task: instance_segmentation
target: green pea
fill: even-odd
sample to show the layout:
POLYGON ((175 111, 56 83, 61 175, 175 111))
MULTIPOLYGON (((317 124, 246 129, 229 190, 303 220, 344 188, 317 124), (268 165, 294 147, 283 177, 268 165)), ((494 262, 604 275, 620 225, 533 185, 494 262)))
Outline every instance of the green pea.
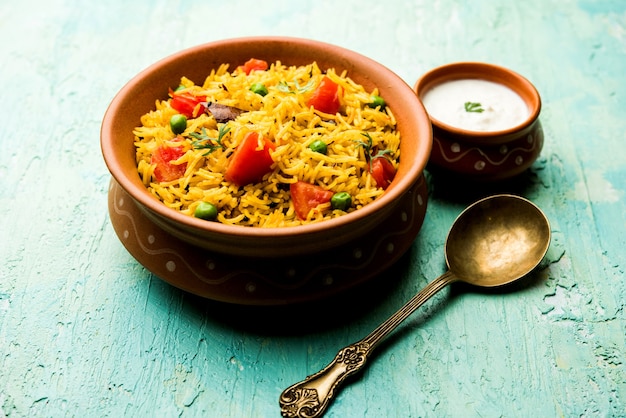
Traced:
POLYGON ((331 208, 346 211, 351 207, 352 203, 352 199, 349 193, 345 192, 340 192, 333 195, 331 199, 331 208))
POLYGON ((253 92, 262 96, 264 96, 268 94, 268 90, 267 90, 266 86, 261 83, 255 83, 251 85, 250 90, 253 92))
POLYGON ((194 216, 201 219, 212 221, 216 219, 218 214, 218 210, 216 206, 211 203, 202 201, 195 209, 194 216))
POLYGON ((309 148, 313 151, 318 153, 325 154, 327 153, 327 145, 324 141, 320 140, 314 140, 309 146, 309 148))
POLYGON ((187 126, 187 119, 184 115, 178 114, 174 114, 170 119, 170 126, 173 133, 177 135, 183 133, 185 130, 187 126))
POLYGON ((382 110, 386 107, 386 103, 384 99, 381 97, 377 95, 372 95, 371 98, 371 102, 367 105, 371 108, 375 108, 380 107, 381 111, 382 110))
POLYGON ((186 87, 184 85, 180 84, 175 90, 177 92, 185 89, 186 87))

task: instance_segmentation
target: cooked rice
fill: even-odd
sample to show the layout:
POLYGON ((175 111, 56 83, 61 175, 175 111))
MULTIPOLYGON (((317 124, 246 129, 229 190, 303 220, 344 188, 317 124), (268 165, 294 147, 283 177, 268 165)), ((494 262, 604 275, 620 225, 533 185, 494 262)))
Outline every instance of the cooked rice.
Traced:
POLYGON ((334 192, 348 192, 352 197, 352 206, 348 211, 358 210, 384 193, 371 176, 365 150, 358 142, 366 140, 362 133, 368 133, 373 141, 373 149, 390 150, 394 166, 398 164, 400 139, 393 113, 388 107, 382 110, 368 107, 372 95, 378 95, 378 90, 369 92, 342 73, 338 75, 332 68, 323 73, 315 62, 306 66, 286 66, 276 61, 265 71, 253 71, 248 75, 239 71, 229 73, 227 64, 212 72, 200 86, 183 76, 181 84, 187 91, 206 96, 209 101, 249 110, 227 124, 230 130, 223 138, 224 149, 218 149, 205 156, 206 149, 193 149, 189 134, 205 128, 209 137, 217 138, 219 125, 209 113, 188 120, 182 143, 172 132, 169 126, 170 117, 178 112, 170 106, 170 99, 156 101, 156 108, 141 117, 141 125, 134 130, 139 175, 150 192, 169 207, 191 216, 201 201, 210 202, 218 208, 218 221, 225 224, 266 227, 290 226, 330 219, 346 213, 340 210, 332 210, 329 204, 321 205, 304 220, 297 218, 290 196, 289 185, 299 180, 315 184, 334 192), (271 173, 265 175, 262 182, 239 187, 223 179, 230 156, 249 131, 256 131, 275 142, 276 148, 271 154, 274 161, 271 173), (187 163, 186 173, 177 180, 159 183, 153 177, 154 165, 149 162, 155 148, 166 144, 185 147, 186 153, 173 163, 187 163), (325 114, 306 106, 306 101, 325 74, 342 88, 341 109, 336 115, 325 114), (312 151, 307 147, 319 138, 328 145, 327 155, 312 151), (252 83, 263 83, 269 91, 264 97, 249 90, 252 83))

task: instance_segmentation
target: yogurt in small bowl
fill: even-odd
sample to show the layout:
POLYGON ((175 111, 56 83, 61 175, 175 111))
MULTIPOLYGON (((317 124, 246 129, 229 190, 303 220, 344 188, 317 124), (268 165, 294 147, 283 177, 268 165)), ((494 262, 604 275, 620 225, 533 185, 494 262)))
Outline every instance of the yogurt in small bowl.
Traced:
POLYGON ((414 90, 426 108, 433 126, 433 146, 429 162, 431 168, 475 180, 493 181, 513 177, 527 170, 538 157, 543 146, 543 132, 539 119, 541 100, 536 88, 525 78, 511 70, 491 64, 475 62, 459 62, 438 67, 423 75, 415 84, 414 90))

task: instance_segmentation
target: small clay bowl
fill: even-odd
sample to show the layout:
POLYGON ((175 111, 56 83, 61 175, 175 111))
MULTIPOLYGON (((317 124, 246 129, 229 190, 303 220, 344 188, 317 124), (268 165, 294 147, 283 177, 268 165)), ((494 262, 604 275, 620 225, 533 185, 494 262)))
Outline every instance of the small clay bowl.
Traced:
MULTIPOLYGON (((336 46, 316 41, 289 37, 250 37, 218 41, 186 49, 155 63, 130 80, 113 99, 104 117, 101 130, 101 146, 105 162, 115 181, 132 199, 145 216, 165 232, 191 245, 215 252, 247 257, 290 257, 330 250, 365 235, 390 217, 398 214, 399 203, 405 194, 410 193, 421 178, 432 146, 431 124, 425 109, 409 85, 385 66, 355 52, 336 46), (394 113, 401 136, 401 159, 396 176, 382 197, 363 208, 335 219, 295 227, 273 228, 258 228, 235 226, 206 221, 185 215, 167 207, 150 194, 138 175, 135 157, 133 129, 140 124, 140 117, 154 107, 155 100, 166 98, 168 86, 178 85, 182 75, 194 80, 203 80, 211 70, 226 62, 234 69, 251 58, 263 59, 270 63, 280 61, 286 65, 307 65, 315 60, 321 69, 334 68, 340 74, 345 70, 349 77, 370 91, 376 87, 394 113)), ((423 220, 425 209, 425 203, 418 215, 423 220)))
POLYGON ((442 121, 429 112, 433 128, 433 146, 429 162, 429 170, 477 181, 491 181, 511 178, 527 170, 539 156, 544 143, 543 132, 539 119, 541 100, 538 91, 527 79, 515 72, 497 65, 478 62, 460 62, 440 66, 424 74, 414 85, 414 90, 422 102, 426 94, 445 83, 460 80, 482 80, 500 84, 507 87, 519 96, 527 106, 528 112, 526 117, 509 126, 495 130, 481 130, 462 128, 442 121))

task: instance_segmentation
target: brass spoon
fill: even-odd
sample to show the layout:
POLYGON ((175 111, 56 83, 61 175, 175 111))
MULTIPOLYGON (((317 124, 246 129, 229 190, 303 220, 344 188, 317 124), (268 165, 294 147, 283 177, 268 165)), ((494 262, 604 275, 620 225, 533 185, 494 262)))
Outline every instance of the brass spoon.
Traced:
POLYGON ((360 370, 375 347, 403 321, 432 296, 449 284, 459 281, 482 287, 493 287, 508 284, 525 276, 541 262, 549 247, 551 236, 549 221, 543 212, 529 200, 513 195, 496 195, 478 201, 466 208, 455 221, 446 239, 445 254, 448 271, 431 282, 400 309, 365 338, 340 350, 333 361, 322 370, 291 386, 282 392, 279 401, 283 417, 317 417, 323 414, 336 390, 346 377, 360 370))

